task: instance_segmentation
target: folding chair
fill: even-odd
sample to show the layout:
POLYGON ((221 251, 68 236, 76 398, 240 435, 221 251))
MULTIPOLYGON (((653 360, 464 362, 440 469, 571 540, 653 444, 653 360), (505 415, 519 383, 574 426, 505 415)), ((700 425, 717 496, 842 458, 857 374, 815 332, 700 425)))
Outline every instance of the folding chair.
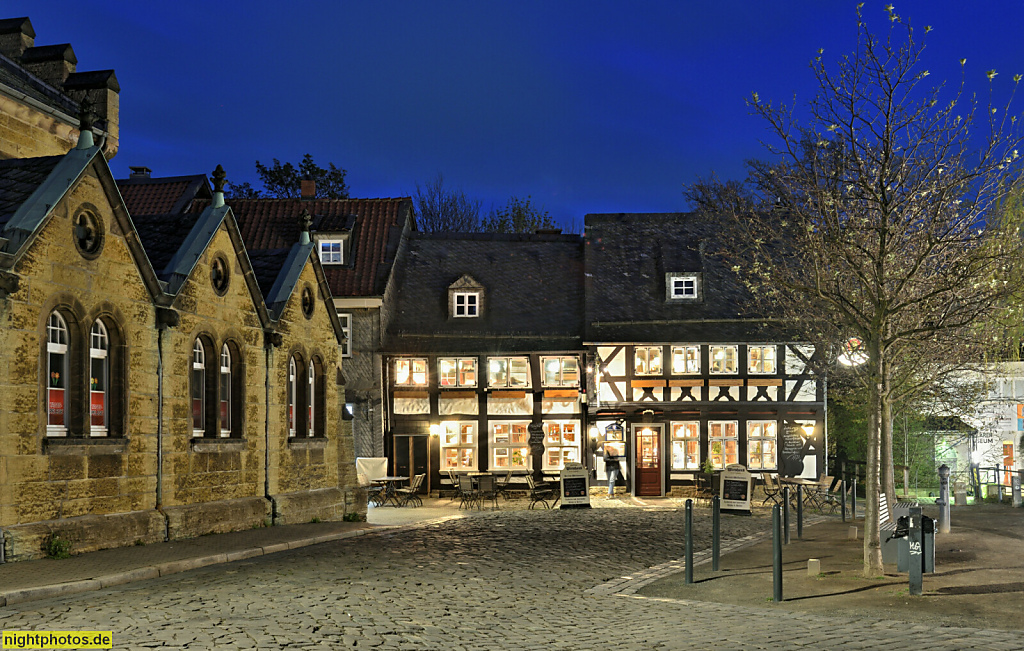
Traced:
POLYGON ((775 474, 766 472, 762 474, 763 487, 765 495, 762 505, 770 501, 775 505, 782 505, 781 485, 778 480, 775 474))
POLYGON ((462 509, 464 505, 467 509, 471 509, 478 499, 479 495, 473 484, 473 478, 466 474, 457 475, 459 494, 461 499, 459 509, 462 509))
POLYGON ((497 498, 497 491, 493 475, 484 475, 477 478, 477 484, 478 504, 481 509, 485 500, 493 501, 494 509, 498 509, 497 498))
POLYGON ((395 490, 399 506, 406 506, 411 502, 415 502, 417 506, 422 506, 422 501, 418 494, 423 481, 425 477, 425 473, 415 475, 412 483, 409 488, 402 488, 395 490))
POLYGON ((528 486, 530 491, 530 500, 529 509, 533 509, 537 503, 543 504, 545 508, 550 509, 551 505, 548 504, 548 500, 555 500, 555 495, 553 489, 546 485, 538 485, 530 474, 526 476, 528 486))

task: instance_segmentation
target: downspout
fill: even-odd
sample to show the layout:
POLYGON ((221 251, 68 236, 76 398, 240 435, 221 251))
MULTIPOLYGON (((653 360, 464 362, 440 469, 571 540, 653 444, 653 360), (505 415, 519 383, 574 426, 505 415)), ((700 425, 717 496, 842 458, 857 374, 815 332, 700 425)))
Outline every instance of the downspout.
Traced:
POLYGON ((271 375, 273 367, 273 349, 280 346, 282 342, 282 334, 266 330, 264 334, 265 364, 265 412, 264 425, 265 433, 264 484, 264 497, 271 505, 272 509, 271 520, 275 523, 277 516, 277 505, 271 494, 270 486, 269 473, 271 466, 270 451, 271 447, 270 424, 271 375))
POLYGON ((169 540, 169 520, 163 510, 164 504, 163 486, 164 482, 163 472, 164 454, 164 419, 163 415, 164 391, 163 332, 170 327, 176 327, 180 322, 180 315, 171 308, 157 307, 156 316, 156 325, 158 336, 157 342, 158 348, 157 373, 157 430, 156 509, 163 517, 164 527, 164 541, 169 540))

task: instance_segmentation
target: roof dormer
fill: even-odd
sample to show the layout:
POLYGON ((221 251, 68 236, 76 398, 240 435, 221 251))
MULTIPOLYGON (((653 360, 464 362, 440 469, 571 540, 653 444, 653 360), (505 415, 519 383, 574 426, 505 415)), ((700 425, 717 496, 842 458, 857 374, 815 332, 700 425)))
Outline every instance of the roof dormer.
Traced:
POLYGON ((448 308, 449 318, 477 318, 481 316, 484 305, 484 287, 470 275, 465 274, 448 287, 448 308))

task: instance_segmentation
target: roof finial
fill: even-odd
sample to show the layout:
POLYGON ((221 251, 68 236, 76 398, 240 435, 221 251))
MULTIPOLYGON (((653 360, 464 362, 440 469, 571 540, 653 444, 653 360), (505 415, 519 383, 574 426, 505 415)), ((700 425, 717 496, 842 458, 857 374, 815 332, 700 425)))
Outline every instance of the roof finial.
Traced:
POLYGON ((310 228, 312 221, 312 217, 307 209, 304 209, 300 216, 301 227, 300 238, 300 244, 310 244, 310 228))
POLYGON ((212 207, 217 208, 224 206, 224 188, 226 181, 226 172, 219 163, 212 174, 213 182, 213 196, 212 207))
POLYGON ((91 100, 86 95, 80 104, 79 117, 80 122, 79 131, 78 149, 88 149, 94 146, 94 140, 92 131, 96 116, 91 100))

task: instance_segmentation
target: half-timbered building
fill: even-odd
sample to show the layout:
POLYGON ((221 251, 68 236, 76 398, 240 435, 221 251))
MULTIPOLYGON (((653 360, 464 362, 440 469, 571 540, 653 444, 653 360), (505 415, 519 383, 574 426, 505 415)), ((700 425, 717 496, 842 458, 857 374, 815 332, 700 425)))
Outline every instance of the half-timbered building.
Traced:
MULTIPOLYGON (((788 476, 816 477, 823 462, 822 430, 825 387, 810 367, 814 348, 786 337, 784 324, 754 312, 751 298, 730 268, 712 253, 716 225, 689 213, 659 214, 598 214, 585 217, 585 343, 593 365, 588 412, 590 420, 589 438, 595 451, 608 446, 625 457, 626 491, 638 496, 660 496, 693 482, 700 472, 740 464, 755 473, 765 472, 788 476)), ((605 477, 602 458, 594 455, 598 478, 605 477)))

